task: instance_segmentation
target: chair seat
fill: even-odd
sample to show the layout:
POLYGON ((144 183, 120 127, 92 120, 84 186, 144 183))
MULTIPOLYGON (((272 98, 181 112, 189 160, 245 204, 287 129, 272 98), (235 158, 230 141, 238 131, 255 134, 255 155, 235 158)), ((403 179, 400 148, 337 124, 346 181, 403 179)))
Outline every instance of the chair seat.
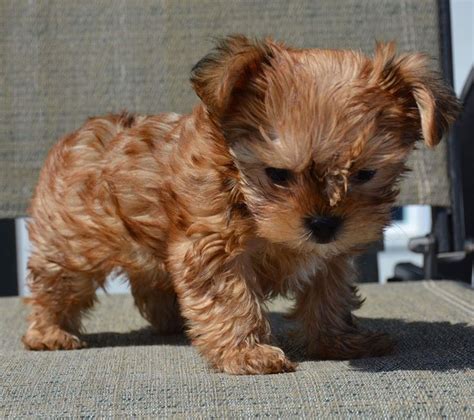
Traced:
POLYGON ((162 337, 153 334, 139 315, 129 295, 101 296, 100 302, 85 323, 89 348, 75 351, 31 352, 23 349, 19 339, 25 329, 26 309, 19 298, 0 298, 0 417, 51 417, 64 416, 99 417, 148 416, 152 417, 177 416, 247 417, 256 415, 288 418, 296 416, 338 416, 386 417, 391 415, 425 417, 442 416, 467 418, 474 415, 474 291, 464 284, 447 281, 361 285, 361 294, 368 299, 358 313, 366 327, 390 332, 398 341, 396 352, 391 356, 350 361, 307 361, 291 351, 291 343, 285 336, 285 323, 281 314, 288 302, 279 301, 272 304, 271 322, 279 344, 301 363, 295 373, 265 376, 230 376, 212 371, 182 335, 162 337))

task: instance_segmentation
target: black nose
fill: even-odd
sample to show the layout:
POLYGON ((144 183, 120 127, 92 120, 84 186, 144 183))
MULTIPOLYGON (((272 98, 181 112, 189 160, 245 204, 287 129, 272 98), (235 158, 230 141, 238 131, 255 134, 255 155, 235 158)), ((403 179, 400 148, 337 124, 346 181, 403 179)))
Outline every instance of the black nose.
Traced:
POLYGON ((318 243, 322 243, 323 244, 331 242, 335 239, 337 233, 342 223, 342 219, 338 217, 314 216, 306 218, 305 223, 306 226, 312 234, 312 238, 318 243))

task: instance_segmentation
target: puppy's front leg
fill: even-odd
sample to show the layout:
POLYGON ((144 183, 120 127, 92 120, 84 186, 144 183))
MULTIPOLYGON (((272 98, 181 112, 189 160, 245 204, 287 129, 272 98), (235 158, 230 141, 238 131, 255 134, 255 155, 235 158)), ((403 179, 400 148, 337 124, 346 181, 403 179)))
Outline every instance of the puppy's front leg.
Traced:
POLYGON ((181 243, 175 246, 170 259, 170 266, 183 317, 187 320, 188 333, 193 343, 207 360, 218 370, 232 374, 266 374, 293 371, 296 366, 286 358, 281 349, 269 345, 270 327, 261 307, 261 303, 252 268, 245 254, 238 252, 234 256, 230 250, 229 241, 215 233, 197 242, 191 243, 181 243))
POLYGON ((355 275, 351 262, 348 258, 345 260, 338 258, 331 262, 302 290, 297 293, 296 303, 291 317, 299 321, 300 325, 299 338, 307 350, 308 356, 324 359, 352 359, 364 357, 380 356, 391 352, 394 343, 387 334, 363 330, 357 326, 352 311, 359 308, 362 302, 352 281, 355 275))

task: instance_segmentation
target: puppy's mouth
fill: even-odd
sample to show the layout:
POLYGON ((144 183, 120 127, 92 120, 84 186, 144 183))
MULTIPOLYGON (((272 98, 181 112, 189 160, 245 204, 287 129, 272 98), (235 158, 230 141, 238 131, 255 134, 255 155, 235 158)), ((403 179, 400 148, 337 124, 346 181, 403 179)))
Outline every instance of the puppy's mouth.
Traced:
POLYGON ((310 234, 311 240, 319 244, 327 244, 332 242, 336 240, 337 236, 341 229, 343 221, 340 217, 332 216, 310 216, 304 219, 304 224, 306 228, 310 234))

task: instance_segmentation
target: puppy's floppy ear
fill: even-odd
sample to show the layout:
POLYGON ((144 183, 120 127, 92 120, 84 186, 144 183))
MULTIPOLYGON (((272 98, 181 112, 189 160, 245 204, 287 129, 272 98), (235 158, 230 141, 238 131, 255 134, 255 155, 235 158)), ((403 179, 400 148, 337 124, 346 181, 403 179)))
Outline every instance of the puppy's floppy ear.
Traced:
POLYGON ((418 109, 422 136, 426 144, 430 147, 436 146, 459 114, 460 106, 454 94, 438 73, 429 68, 429 60, 426 55, 418 53, 409 53, 397 56, 395 52, 395 43, 384 44, 378 43, 374 60, 375 71, 379 70, 382 77, 382 83, 384 87, 402 94, 408 93, 412 95, 418 109))
POLYGON ((214 50, 203 58, 193 67, 190 80, 195 91, 211 113, 218 116, 223 113, 230 103, 233 96, 239 91, 243 91, 261 70, 262 66, 270 60, 272 53, 269 42, 254 42, 242 35, 234 35, 225 38, 218 43, 214 50))

